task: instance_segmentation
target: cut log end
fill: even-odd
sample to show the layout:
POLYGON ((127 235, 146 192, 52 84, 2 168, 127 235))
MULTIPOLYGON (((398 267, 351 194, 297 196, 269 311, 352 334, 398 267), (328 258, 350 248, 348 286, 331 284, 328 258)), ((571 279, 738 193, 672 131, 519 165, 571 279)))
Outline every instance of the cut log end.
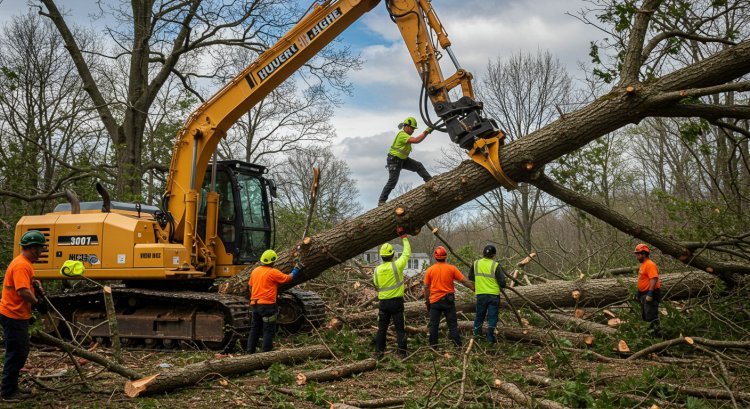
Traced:
POLYGON ((626 93, 631 94, 635 92, 635 87, 633 86, 627 86, 625 90, 626 90, 626 93))
POLYGON ((395 212, 396 216, 400 216, 399 217, 404 215, 406 211, 405 210, 405 209, 401 207, 396 207, 398 208, 394 209, 394 214, 395 212))
POLYGON ((574 300, 579 301, 581 297, 581 291, 577 290, 575 290, 571 292, 571 295, 574 300))
POLYGON ((140 394, 147 390, 149 384, 151 384, 160 374, 155 374, 153 375, 136 380, 126 382, 124 389, 124 391, 127 396, 132 398, 140 396, 140 394))
POLYGON ((296 376, 296 383, 301 386, 307 384, 307 378, 305 374, 303 373, 298 373, 296 376))
POLYGON ((617 351, 621 353, 630 353, 630 349, 628 345, 625 340, 620 340, 617 345, 617 351))
POLYGON ((303 239, 303 244, 306 245, 306 246, 311 244, 313 239, 312 238, 308 236, 303 239))
POLYGON ((591 346, 594 344, 594 340, 595 340, 594 336, 587 336, 584 338, 584 342, 587 346, 591 346))
POLYGON ((581 308, 576 308, 574 314, 576 318, 583 318, 585 315, 585 310, 581 308))

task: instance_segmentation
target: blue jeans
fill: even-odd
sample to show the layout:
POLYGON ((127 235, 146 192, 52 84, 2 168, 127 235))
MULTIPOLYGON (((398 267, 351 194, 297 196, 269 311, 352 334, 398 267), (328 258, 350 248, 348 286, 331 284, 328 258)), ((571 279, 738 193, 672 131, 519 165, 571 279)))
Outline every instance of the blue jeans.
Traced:
POLYGON ((487 340, 493 344, 495 341, 495 330, 498 321, 499 305, 499 295, 483 294, 478 294, 476 297, 476 315, 474 325, 474 336, 481 336, 483 324, 486 316, 488 321, 488 327, 487 340))
POLYGON ((3 371, 1 395, 6 396, 12 394, 18 389, 18 383, 20 371, 24 366, 29 354, 29 320, 21 320, 9 318, 0 313, 0 323, 3 327, 5 352, 3 371))
POLYGON ((252 307, 252 317, 251 328, 246 351, 251 354, 255 353, 261 334, 263 338, 262 351, 267 352, 272 350, 273 340, 275 334, 278 311, 276 304, 258 304, 252 307))

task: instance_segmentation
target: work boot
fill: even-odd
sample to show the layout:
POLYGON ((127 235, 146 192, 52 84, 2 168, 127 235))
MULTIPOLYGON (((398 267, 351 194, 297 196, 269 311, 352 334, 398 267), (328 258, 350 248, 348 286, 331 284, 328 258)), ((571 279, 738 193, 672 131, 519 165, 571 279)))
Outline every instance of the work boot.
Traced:
POLYGON ((20 401, 31 398, 33 395, 29 389, 19 388, 13 392, 6 394, 0 394, 0 398, 5 401, 15 402, 20 401))

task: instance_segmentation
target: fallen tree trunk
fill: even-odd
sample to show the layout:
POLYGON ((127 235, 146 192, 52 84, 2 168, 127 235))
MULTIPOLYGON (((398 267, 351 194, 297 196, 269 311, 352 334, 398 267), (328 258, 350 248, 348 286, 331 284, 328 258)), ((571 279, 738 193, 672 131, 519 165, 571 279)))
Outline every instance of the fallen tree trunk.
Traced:
MULTIPOLYGON (((750 41, 743 41, 700 61, 644 83, 634 80, 629 84, 620 84, 607 93, 581 109, 561 116, 558 120, 528 135, 522 135, 499 150, 499 160, 505 174, 512 180, 519 182, 529 181, 547 164, 573 151, 606 134, 650 116, 693 116, 697 114, 691 108, 702 104, 684 103, 687 97, 719 93, 708 88, 730 82, 750 72, 750 41)), ((344 222, 331 229, 312 236, 308 243, 296 243, 288 250, 280 252, 277 267, 290 272, 298 251, 305 255, 302 261, 306 266, 293 285, 316 278, 326 269, 358 255, 369 249, 396 237, 395 226, 405 226, 408 231, 415 232, 428 221, 500 186, 498 181, 484 168, 472 161, 465 161, 453 170, 436 176, 428 182, 389 202, 353 219, 344 222)), ((227 280, 220 287, 220 292, 241 295, 245 294, 251 267, 227 280)), ((750 266, 717 264, 713 268, 713 272, 719 274, 727 273, 726 268, 734 269, 733 273, 750 274, 750 266)))
POLYGON ((332 356, 330 351, 324 345, 315 345, 295 349, 283 350, 205 361, 188 365, 182 368, 156 374, 127 382, 124 389, 126 395, 130 397, 138 397, 176 389, 182 387, 193 385, 207 378, 211 378, 212 373, 228 376, 241 374, 260 369, 265 369, 274 363, 287 364, 298 362, 308 359, 326 359, 332 356))
MULTIPOLYGON (((551 281, 547 283, 514 288, 518 292, 541 308, 557 308, 581 306, 599 307, 605 305, 628 299, 632 296, 630 291, 635 285, 637 277, 628 278, 583 280, 569 281, 551 281), (579 291, 580 295, 577 304, 572 295, 573 291, 579 291)), ((662 292, 667 300, 679 300, 699 296, 715 285, 717 281, 716 277, 702 271, 693 271, 685 273, 664 274, 660 277, 662 281, 662 292)), ((367 325, 377 321, 378 309, 354 314, 345 317, 347 323, 351 326, 367 325)), ((412 318, 422 316, 426 316, 424 302, 410 302, 405 304, 405 316, 412 318)), ((457 310, 467 313, 475 312, 475 301, 457 302, 457 310)), ((517 309, 527 305, 524 299, 512 293, 508 293, 509 298, 517 309)), ((502 308, 508 308, 507 302, 501 300, 502 308)))
POLYGON ((680 393, 687 395, 704 398, 715 399, 721 399, 730 400, 734 396, 735 399, 740 399, 747 402, 750 402, 750 393, 746 392, 737 392, 733 393, 725 390, 708 389, 708 388, 691 387, 682 385, 678 385, 661 382, 658 384, 666 386, 680 393))
POLYGON ((734 283, 739 279, 731 277, 742 272, 750 267, 742 264, 712 260, 691 250, 675 240, 660 234, 646 226, 638 223, 613 210, 607 206, 575 191, 561 185, 540 172, 529 182, 538 188, 570 205, 586 212, 625 233, 645 241, 660 249, 663 253, 667 254, 692 267, 716 274, 726 281, 734 283))
POLYGON ((628 357, 627 360, 635 360, 675 345, 681 345, 683 344, 692 345, 696 344, 709 346, 717 348, 727 348, 750 349, 750 341, 729 341, 713 340, 705 338, 697 337, 682 336, 680 337, 665 341, 652 345, 641 350, 628 357))
MULTIPOLYGON (((592 345, 594 341, 594 336, 587 334, 582 334, 557 330, 547 330, 530 327, 518 328, 512 327, 498 326, 496 329, 496 335, 504 339, 512 341, 520 341, 538 344, 548 344, 553 336, 555 338, 569 340, 574 346, 583 347, 592 345)), ((473 332, 473 321, 458 321, 458 330, 465 333, 473 332)), ((415 327, 407 326, 407 332, 415 334, 428 334, 428 327, 415 327)), ((482 329, 486 333, 486 326, 482 329)), ((446 328, 443 324, 442 328, 446 328)))
POLYGON ((346 365, 322 369, 320 370, 298 373, 296 377, 298 385, 305 385, 309 382, 324 382, 343 378, 351 375, 374 370, 376 367, 377 361, 371 358, 362 361, 351 363, 346 365))
POLYGON ((549 318, 559 324, 565 325, 570 324, 581 330, 591 333, 599 332, 612 337, 617 331, 616 329, 602 324, 558 313, 548 313, 549 318))
POLYGON ((100 355, 78 347, 50 335, 42 331, 39 331, 33 334, 33 339, 58 348, 100 365, 109 371, 120 375, 129 379, 136 379, 141 378, 145 375, 125 367, 100 355))

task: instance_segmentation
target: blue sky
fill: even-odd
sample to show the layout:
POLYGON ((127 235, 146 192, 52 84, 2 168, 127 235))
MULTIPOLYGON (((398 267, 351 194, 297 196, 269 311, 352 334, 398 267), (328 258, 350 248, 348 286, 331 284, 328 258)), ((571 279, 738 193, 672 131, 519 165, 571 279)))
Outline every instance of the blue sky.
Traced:
MULTIPOLYGON (((385 168, 385 155, 397 130, 396 125, 408 116, 418 116, 419 79, 396 26, 388 17, 383 2, 348 29, 340 38, 366 60, 363 69, 350 74, 354 87, 352 95, 344 98, 344 104, 335 111, 334 124, 337 134, 334 144, 334 153, 349 164, 360 192, 360 201, 365 210, 374 206, 387 176, 385 168)), ((565 13, 574 14, 587 4, 580 0, 433 0, 432 4, 444 25, 453 44, 453 49, 462 65, 478 78, 482 76, 488 61, 513 53, 543 51, 548 50, 564 63, 572 77, 583 77, 577 63, 588 61, 589 42, 601 38, 601 33, 565 13)), ((447 134, 434 133, 414 149, 411 157, 423 162, 431 173, 438 174, 443 150, 452 147, 447 134)), ((96 11, 91 0, 58 0, 58 4, 68 10, 72 19, 83 25, 92 24, 88 14, 96 11)), ((29 8, 27 0, 0 0, 0 25, 12 15, 25 12, 29 8)), ((399 183, 422 184, 421 179, 411 172, 404 171, 399 183)), ((441 62, 446 77, 453 73, 454 69, 447 57, 441 62)))

